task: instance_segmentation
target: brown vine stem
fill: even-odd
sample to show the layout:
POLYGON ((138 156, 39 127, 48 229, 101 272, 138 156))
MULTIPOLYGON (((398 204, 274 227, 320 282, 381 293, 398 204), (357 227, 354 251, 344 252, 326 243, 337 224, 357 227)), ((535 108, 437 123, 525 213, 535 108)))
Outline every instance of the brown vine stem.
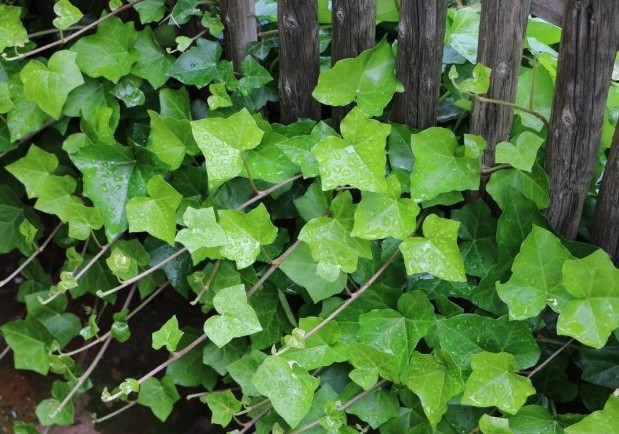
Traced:
POLYGON ((482 174, 490 174, 492 173, 500 170, 512 168, 512 166, 508 164, 497 164, 499 165, 494 165, 496 166, 482 168, 481 173, 482 174))
POLYGON ((541 370, 557 356, 564 350, 570 346, 574 340, 575 339, 570 339, 554 352, 543 362, 526 375, 528 376, 526 377, 530 378, 541 370))
POLYGON ((207 281, 196 296, 195 299, 190 302, 190 305, 196 305, 204 294, 209 288, 217 274, 217 272, 221 263, 221 260, 217 260, 215 263, 214 267, 207 281))
POLYGON ((58 33, 62 34, 63 31, 71 31, 83 29, 86 26, 82 25, 78 25, 80 26, 72 26, 64 30, 56 29, 49 29, 31 33, 27 35, 28 39, 32 39, 44 36, 51 34, 58 33))
POLYGON ((62 223, 59 223, 53 230, 50 234, 40 246, 16 269, 6 278, 0 282, 0 288, 2 287, 12 280, 31 262, 41 253, 42 253, 58 231, 62 227, 62 223))
POLYGON ((10 352, 10 348, 8 345, 0 354, 0 361, 10 352))
POLYGON ((130 402, 126 405, 102 417, 98 418, 96 418, 96 414, 93 414, 93 423, 100 423, 110 419, 121 413, 122 413, 137 404, 137 401, 133 401, 131 402, 130 402))
POLYGON ((474 94, 466 93, 471 97, 476 99, 481 102, 489 103, 494 104, 506 106, 514 109, 520 111, 530 114, 534 116, 543 122, 547 129, 549 129, 549 122, 544 115, 534 110, 509 102, 486 97, 474 94))
POLYGON ((238 431, 238 434, 244 434, 250 430, 256 423, 270 411, 272 407, 270 405, 269 407, 265 409, 261 412, 255 417, 244 425, 242 429, 238 431))
POLYGON ((300 174, 293 177, 276 184, 272 186, 265 190, 258 191, 258 193, 252 198, 237 207, 236 210, 241 210, 260 200, 281 188, 286 185, 295 181, 303 177, 300 174))
POLYGON ((117 15, 126 10, 143 1, 144 0, 135 0, 116 9, 85 26, 81 29, 67 37, 63 38, 30 51, 26 53, 23 53, 13 57, 8 57, 3 54, 2 57, 7 61, 13 61, 23 59, 45 51, 56 46, 62 45, 67 43, 93 28, 97 27, 102 22, 113 16, 117 15))
POLYGON ((300 240, 296 240, 289 248, 276 259, 272 261, 272 265, 249 290, 247 293, 247 297, 250 298, 278 268, 286 259, 289 255, 297 249, 301 242, 300 240))

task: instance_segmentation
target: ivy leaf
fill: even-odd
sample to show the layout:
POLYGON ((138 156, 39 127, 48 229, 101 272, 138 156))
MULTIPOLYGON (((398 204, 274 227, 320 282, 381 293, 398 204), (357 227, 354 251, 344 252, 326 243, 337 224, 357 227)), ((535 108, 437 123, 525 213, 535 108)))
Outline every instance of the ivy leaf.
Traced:
POLYGON ((227 368, 230 375, 239 386, 240 386, 244 396, 259 396, 260 394, 253 384, 252 379, 258 368, 267 356, 262 352, 254 350, 245 357, 239 359, 229 364, 227 368))
POLYGON ((270 399, 274 409, 286 422, 291 428, 295 428, 310 410, 315 391, 320 383, 320 380, 312 376, 293 362, 289 362, 282 357, 274 356, 268 356, 260 366, 253 377, 253 383, 259 392, 270 399))
POLYGON ((150 119, 151 132, 147 147, 156 155, 159 160, 168 165, 170 170, 175 170, 180 167, 184 159, 188 149, 197 148, 191 130, 190 122, 185 119, 177 119, 162 116, 153 111, 149 110, 148 112, 150 119))
POLYGON ((75 62, 76 53, 66 50, 62 50, 53 54, 48 60, 47 67, 42 63, 36 60, 29 61, 20 72, 20 77, 24 86, 24 96, 27 100, 35 102, 45 112, 54 118, 59 119, 64 104, 70 91, 84 83, 81 73, 75 62))
POLYGON ((170 414, 172 410, 174 403, 180 399, 180 397, 172 380, 166 376, 159 380, 153 377, 149 378, 143 382, 140 386, 137 402, 150 408, 154 415, 161 421, 165 421, 170 414))
POLYGON ((391 126, 369 118, 358 109, 354 108, 341 122, 342 139, 335 136, 327 136, 317 143, 312 149, 312 154, 318 162, 321 176, 323 190, 331 190, 344 185, 349 185, 365 191, 378 192, 387 192, 387 186, 385 178, 386 152, 385 154, 386 139, 390 131, 391 126))
POLYGON ((145 104, 145 94, 141 89, 142 79, 132 76, 127 76, 120 79, 120 81, 116 84, 112 90, 114 96, 119 99, 122 100, 127 108, 136 107, 145 104))
POLYGON ((525 369, 535 365, 540 355, 540 351, 527 324, 523 322, 512 322, 505 316, 498 319, 494 319, 473 314, 462 314, 449 318, 436 321, 438 335, 441 348, 449 352, 458 366, 464 369, 468 368, 471 355, 484 351, 493 352, 508 352, 515 356, 517 370, 525 369))
POLYGON ((272 183, 277 183, 292 178, 298 171, 298 167, 294 164, 292 164, 278 145, 282 140, 286 140, 285 136, 268 131, 264 135, 259 147, 255 149, 247 151, 245 157, 248 174, 255 180, 261 180, 272 183))
POLYGON ((528 378, 515 374, 516 362, 512 354, 502 352, 496 353, 482 352, 471 356, 472 373, 466 382, 463 396, 461 400, 462 404, 477 407, 489 407, 496 406, 501 410, 511 414, 516 414, 524 404, 528 396, 535 394, 535 390, 528 378))
POLYGON ((10 96, 13 103, 12 109, 8 112, 6 122, 10 134, 9 141, 12 143, 24 138, 30 134, 43 128, 46 122, 51 119, 45 112, 40 109, 38 105, 25 99, 24 93, 19 74, 15 74, 8 82, 10 96))
POLYGON ((491 69, 481 63, 477 63, 473 69, 472 73, 472 77, 465 79, 459 83, 456 83, 456 78, 458 78, 458 73, 454 64, 451 68, 448 75, 455 87, 462 92, 480 95, 487 92, 490 84, 491 69))
POLYGON ((489 416, 488 414, 483 414, 479 421, 479 428, 482 433, 487 434, 515 434, 509 427, 509 420, 505 418, 489 416))
POLYGON ((243 170, 243 164, 242 151, 255 148, 261 142, 264 132, 257 126, 256 122, 246 108, 227 118, 209 118, 191 122, 191 126, 196 143, 204 155, 207 170, 209 187, 214 188, 220 185, 224 182, 241 174, 243 170))
POLYGON ((449 400, 464 390, 464 383, 462 379, 460 369, 446 350, 436 350, 432 355, 413 352, 408 367, 403 377, 404 384, 420 398, 423 410, 434 430, 447 410, 449 400))
POLYGON ((4 338, 14 354, 14 367, 17 369, 25 369, 34 371, 46 376, 50 367, 49 354, 45 344, 46 336, 39 324, 29 319, 27 320, 19 320, 8 322, 0 327, 4 338))
POLYGON ((2 82, 4 83, 0 83, 0 114, 9 113, 14 106, 13 100, 12 102, 9 88, 9 84, 6 82, 2 82))
POLYGON ((55 27, 61 30, 65 30, 82 19, 83 13, 68 0, 60 0, 55 3, 53 8, 54 12, 57 16, 52 22, 55 27))
POLYGON ((4 5, 0 5, 0 53, 7 47, 23 47, 28 40, 27 31, 21 22, 20 18, 22 8, 13 6, 4 5))
POLYGON ((617 426, 616 422, 619 415, 619 398, 613 394, 608 399, 603 409, 594 412, 584 418, 580 421, 564 429, 566 434, 587 434, 597 432, 602 432, 610 434, 615 434, 619 433, 619 429, 617 426))
POLYGON ((534 202, 541 209, 547 208, 550 202, 549 197, 549 183, 548 176, 539 164, 534 164, 531 173, 515 169, 509 169, 501 170, 492 174, 487 186, 487 191, 503 210, 510 199, 511 190, 514 188, 520 192, 526 197, 534 202))
POLYGON ((187 207, 183 215, 183 223, 187 228, 178 232, 175 240, 186 246, 192 256, 194 264, 199 262, 209 255, 212 247, 222 246, 227 244, 228 240, 224 231, 216 221, 214 208, 205 208, 197 209, 191 207, 187 207))
POLYGON ((361 238, 373 240, 387 238, 389 237, 402 240, 408 237, 413 231, 416 223, 415 219, 419 212, 419 208, 415 202, 411 199, 402 199, 384 194, 362 191, 362 198, 355 211, 355 220, 353 229, 350 235, 361 238))
POLYGON ((145 0, 136 4, 132 7, 138 12, 141 24, 146 24, 152 22, 160 21, 164 16, 166 9, 165 0, 145 0))
POLYGON ((148 81, 154 89, 160 88, 167 80, 167 73, 174 63, 174 58, 165 52, 165 51, 157 42, 151 27, 145 27, 139 34, 134 46, 135 50, 139 53, 136 63, 132 65, 131 73, 148 81))
MULTIPOLYGON (((355 415, 374 429, 376 429, 389 420, 397 416, 399 412, 399 406, 398 399, 395 393, 382 388, 378 388, 356 401, 346 409, 346 412, 355 415)), ((348 394, 359 389, 354 385, 344 390, 342 399, 348 398, 348 394)), ((343 431, 348 434, 352 431, 343 431)))
POLYGON ((70 49, 77 54, 76 61, 82 72, 92 78, 103 77, 115 83, 130 73, 133 65, 139 58, 139 52, 133 48, 138 38, 138 34, 135 30, 133 22, 123 23, 118 17, 112 17, 98 24, 96 34, 80 38, 70 49))
POLYGON ((391 48, 386 40, 383 40, 373 48, 364 51, 357 57, 338 61, 332 68, 320 74, 317 85, 312 94, 321 103, 334 106, 344 106, 354 101, 359 109, 369 116, 380 116, 384 108, 392 98, 395 92, 400 92, 404 90, 402 85, 398 80, 395 73, 395 57, 391 48))
POLYGON ((115 243, 110 256, 106 259, 106 263, 113 274, 121 280, 129 280, 137 275, 139 267, 145 267, 149 262, 150 256, 140 242, 135 239, 130 240, 120 240, 115 243))
POLYGON ((513 262, 511 279, 504 284, 497 282, 496 286, 499 297, 508 305, 511 319, 522 320, 536 316, 548 303, 555 311, 559 311, 571 298, 563 287, 561 267, 566 260, 574 258, 566 247, 561 244, 560 240, 549 231, 534 225, 532 231, 521 245, 521 249, 513 262))
POLYGON ((365 390, 369 390, 373 385, 377 383, 379 376, 389 381, 398 382, 399 378, 399 364, 398 355, 388 354, 376 349, 371 345, 353 342, 348 344, 349 362, 355 368, 349 373, 349 377, 357 384, 365 390))
POLYGON ((179 0, 174 6, 171 13, 170 20, 173 24, 179 26, 183 24, 187 23, 192 16, 200 14, 200 9, 197 8, 198 0, 179 0))
POLYGON ((471 63, 475 65, 477 58, 477 47, 479 36, 480 13, 470 8, 459 8, 454 11, 453 21, 450 27, 446 33, 446 42, 471 63))
POLYGON ((418 237, 408 238, 400 244, 399 248, 403 255, 407 274, 412 275, 419 273, 429 273, 443 280, 458 281, 465 282, 466 278, 463 261, 457 246, 457 236, 459 223, 448 219, 444 219, 432 214, 426 218, 423 224, 423 232, 425 237, 418 237))
POLYGON ((18 247, 21 249, 24 248, 24 237, 20 232, 20 226, 25 222, 29 222, 26 218, 26 210, 23 205, 12 192, 8 186, 0 186, 0 254, 8 253, 18 247))
POLYGON ((216 391, 208 394, 204 399, 212 413, 211 422, 225 427, 229 424, 235 415, 240 411, 242 406, 241 401, 237 400, 233 393, 229 389, 221 392, 216 391))
POLYGON ((243 76, 239 81, 239 90, 244 95, 248 95, 254 89, 262 87, 273 80, 273 78, 266 68, 262 67, 251 55, 247 55, 242 62, 241 68, 243 76))
POLYGON ((222 52, 221 43, 200 38, 196 41, 196 45, 180 55, 167 72, 168 76, 174 78, 187 85, 194 85, 199 88, 204 87, 214 80, 224 81, 224 78, 227 72, 222 66, 224 62, 219 62, 222 52))
POLYGON ((150 178, 147 184, 147 190, 149 197, 136 197, 131 199, 127 202, 126 209, 128 223, 130 232, 147 232, 153 236, 173 245, 176 232, 176 211, 182 199, 182 195, 167 183, 159 174, 150 178))
POLYGON ((497 163, 504 163, 509 164, 515 168, 523 171, 530 172, 535 162, 538 151, 544 140, 539 136, 528 131, 525 131, 517 137, 515 145, 509 142, 501 142, 496 145, 496 154, 495 158, 497 163))
MULTIPOLYGON (((336 322, 330 322, 323 327, 317 332, 303 340, 303 348, 294 348, 283 355, 284 359, 297 363, 303 368, 307 370, 315 369, 332 365, 333 363, 346 361, 347 357, 348 347, 341 342, 341 330, 339 326, 336 322)), ((302 331, 302 336, 306 336, 307 332, 313 329, 324 320, 318 317, 307 317, 301 319, 297 330, 302 331)))
POLYGON ((41 401, 37 406, 35 412, 41 424, 45 426, 54 425, 59 425, 64 426, 74 424, 74 406, 72 402, 65 406, 62 410, 58 412, 61 402, 60 399, 52 398, 41 401))
POLYGON ((233 103, 230 97, 227 92, 226 87, 224 83, 213 83, 209 85, 209 89, 210 95, 207 99, 208 106, 211 110, 215 110, 221 107, 229 107, 233 105, 233 103))
POLYGON ((411 136, 411 145, 415 158, 415 162, 411 176, 411 183, 410 187, 411 197, 417 201, 422 201, 432 199, 442 193, 447 193, 453 191, 476 190, 479 186, 480 176, 480 155, 478 141, 466 140, 464 146, 460 147, 453 132, 447 128, 432 127, 411 136))
POLYGON ((538 405, 530 405, 521 408, 516 415, 511 417, 508 419, 509 427, 514 434, 523 434, 535 432, 541 434, 563 434, 564 431, 560 423, 544 408, 538 405))
POLYGON ((341 272, 352 273, 357 270, 358 257, 371 258, 371 247, 369 241, 354 238, 350 237, 350 230, 345 228, 340 221, 330 217, 319 217, 307 222, 298 235, 298 239, 307 243, 313 259, 318 262, 316 273, 329 282, 335 282, 340 276, 341 272))
POLYGON ((594 348, 603 348, 614 329, 619 328, 619 269, 614 267, 608 255, 603 250, 598 250, 583 259, 567 260, 563 265, 563 284, 568 293, 575 298, 565 305, 559 316, 557 327, 558 334, 570 336, 582 343, 594 348))
POLYGON ((204 326, 204 330, 210 340, 220 348, 224 346, 234 338, 250 335, 259 332, 262 328, 254 310, 247 302, 247 297, 244 284, 241 284, 222 289, 214 296, 213 301, 214 306, 219 315, 215 315, 206 320, 204 326))
POLYGON ((253 264, 260 253, 260 246, 270 244, 274 242, 277 236, 277 229, 271 221, 270 216, 263 203, 261 204, 248 213, 244 213, 232 210, 224 210, 219 212, 220 224, 223 229, 228 240, 227 244, 221 246, 221 254, 225 257, 236 262, 237 268, 241 269, 253 264))
POLYGON ((157 331, 152 333, 152 349, 158 350, 164 346, 170 352, 176 351, 177 346, 184 333, 179 328, 178 321, 175 314, 157 331))

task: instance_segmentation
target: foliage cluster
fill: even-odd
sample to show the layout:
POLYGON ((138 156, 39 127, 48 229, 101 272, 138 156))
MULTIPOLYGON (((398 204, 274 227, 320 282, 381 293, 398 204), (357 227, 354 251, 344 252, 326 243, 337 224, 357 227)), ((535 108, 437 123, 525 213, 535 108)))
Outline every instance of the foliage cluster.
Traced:
MULTIPOLYGON (((101 399, 148 406, 156 417, 165 421, 182 395, 201 399, 211 412, 212 422, 239 433, 416 433, 565 433, 616 432, 619 415, 619 332, 619 273, 605 253, 585 243, 566 240, 552 231, 541 211, 548 206, 548 179, 541 164, 556 71, 559 29, 535 18, 529 21, 518 92, 512 139, 497 146, 496 167, 482 167, 483 138, 466 133, 471 98, 485 91, 491 71, 476 62, 479 14, 475 7, 449 9, 439 126, 419 132, 388 121, 390 102, 403 89, 394 72, 396 2, 378 0, 378 26, 385 37, 373 48, 330 67, 328 1, 320 1, 322 71, 313 96, 326 106, 355 105, 336 132, 327 121, 300 120, 287 126, 277 123, 277 68, 276 1, 258 0, 255 7, 262 27, 259 41, 250 46, 239 75, 222 55, 222 26, 217 3, 180 0, 111 1, 101 16, 86 15, 68 0, 54 3, 56 34, 26 20, 27 8, 0 4, 0 153, 0 252, 23 257, 21 265, 1 284, 21 281, 15 295, 25 306, 26 316, 2 324, 3 356, 11 352, 15 367, 54 377, 51 395, 36 407, 41 425, 72 424, 75 397, 93 387, 89 377, 113 340, 132 346, 131 326, 144 306, 164 291, 176 291, 187 300, 187 309, 204 313, 201 330, 184 323, 183 311, 158 321, 164 326, 152 330, 152 350, 169 352, 169 359, 142 376, 107 386, 101 399), (46 270, 46 249, 52 242, 65 256, 51 275, 46 270), (491 201, 466 201, 463 192, 478 189, 483 174, 491 201), (36 50, 38 37, 59 36, 55 49, 36 50), (83 367, 75 360, 84 350, 97 349, 92 361, 83 367), (73 299, 84 309, 76 313, 73 299)), ((607 105, 602 151, 607 148, 619 113, 619 88, 613 85, 607 105)), ((16 433, 37 432, 32 425, 17 423, 16 433)), ((588 222, 584 219, 580 236, 586 242, 588 222)), ((601 152, 597 176, 605 166, 601 152)))

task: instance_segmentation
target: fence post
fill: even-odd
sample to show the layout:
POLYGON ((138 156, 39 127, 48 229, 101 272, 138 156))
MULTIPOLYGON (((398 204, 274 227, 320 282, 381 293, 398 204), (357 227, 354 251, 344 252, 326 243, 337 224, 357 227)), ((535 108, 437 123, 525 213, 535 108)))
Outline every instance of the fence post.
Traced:
POLYGON ((609 154, 602 181, 601 187, 598 196, 592 224, 592 242, 607 251, 613 258, 615 264, 619 267, 619 125, 615 130, 613 141, 609 154))
POLYGON ((568 238, 573 239, 576 235, 599 146, 604 108, 614 62, 619 34, 619 2, 615 0, 568 0, 565 10, 556 84, 545 158, 545 166, 550 179, 550 206, 546 212, 553 228, 568 238))
MULTIPOLYGON (((376 18, 376 0, 333 0, 332 5, 332 46, 331 51, 332 65, 341 59, 355 57, 364 50, 374 46, 375 40, 376 18)), ((344 107, 332 107, 332 119, 334 128, 339 129, 340 122, 350 109, 351 105, 344 107)))
POLYGON ((301 118, 311 118, 317 120, 321 117, 319 102, 313 98, 311 94, 317 83, 319 71, 319 48, 318 35, 317 0, 278 0, 278 26, 280 42, 280 75, 279 84, 281 115, 281 121, 286 124, 301 118))
POLYGON ((224 37, 225 49, 227 57, 232 60, 235 72, 240 72, 241 68, 241 64, 245 56, 246 48, 249 43, 257 40, 257 24, 255 16, 255 0, 222 0, 221 5, 225 25, 224 32, 224 37))
POLYGON ((406 124, 413 128, 424 129, 435 125, 437 117, 439 92, 441 83, 441 74, 443 47, 446 19, 446 0, 402 0, 398 30, 398 48, 396 66, 398 79, 404 84, 405 91, 395 97, 392 119, 396 122, 406 124))
MULTIPOLYGON (((532 0, 513 1, 485 0, 482 4, 478 48, 478 62, 492 69, 489 89, 485 96, 494 99, 514 103, 522 54, 524 32, 532 0)), ((481 102, 474 99, 471 114, 471 132, 484 137, 488 145, 483 158, 484 164, 489 167, 493 166, 495 161, 495 143, 509 139, 513 118, 513 108, 498 104, 481 102)))

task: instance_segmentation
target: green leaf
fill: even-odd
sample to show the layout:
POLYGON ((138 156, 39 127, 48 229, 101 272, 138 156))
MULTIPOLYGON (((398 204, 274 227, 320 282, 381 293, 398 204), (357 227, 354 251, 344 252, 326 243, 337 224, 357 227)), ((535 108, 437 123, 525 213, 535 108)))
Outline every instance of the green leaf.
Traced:
POLYGON ((513 167, 522 171, 531 172, 533 166, 537 157, 537 153, 544 141, 541 137, 528 131, 525 131, 517 137, 515 145, 509 142, 501 142, 496 145, 496 154, 495 158, 497 163, 504 163, 509 164, 513 167))
POLYGON ((7 124, 10 135, 10 142, 15 142, 26 137, 30 134, 43 128, 46 122, 51 119, 45 112, 40 109, 38 105, 25 99, 24 94, 23 87, 19 78, 19 74, 15 74, 8 83, 11 98, 13 102, 13 106, 7 115, 7 124))
POLYGON ((391 48, 386 40, 383 40, 373 48, 364 51, 357 57, 338 61, 332 68, 320 74, 317 85, 312 94, 321 103, 334 106, 344 106, 354 101, 359 109, 369 116, 380 116, 384 108, 392 98, 395 92, 400 92, 404 90, 402 85, 398 80, 395 73, 395 57, 391 48))
POLYGON ((207 99, 208 106, 211 110, 215 110, 222 107, 229 107, 233 105, 232 101, 226 90, 226 87, 224 83, 214 83, 209 85, 209 89, 210 95, 207 99))
POLYGON ((470 93, 479 95, 487 92, 490 84, 491 69, 481 63, 477 63, 473 69, 472 73, 472 77, 466 79, 459 83, 456 83, 455 79, 458 78, 458 73, 455 65, 450 68, 449 77, 456 88, 462 92, 470 93))
POLYGON ((129 226, 129 232, 147 232, 153 236, 173 245, 176 232, 176 211, 183 197, 160 176, 156 175, 151 178, 147 184, 147 190, 149 197, 137 197, 130 199, 127 203, 126 208, 127 218, 129 226))
POLYGON ((187 85, 194 85, 199 88, 204 87, 214 80, 223 81, 227 71, 223 66, 224 62, 219 62, 222 52, 221 43, 200 38, 196 40, 196 45, 180 55, 175 62, 167 72, 168 76, 174 78, 187 85))
POLYGON ((436 350, 432 355, 415 352, 413 353, 403 378, 404 384, 420 398, 423 410, 434 430, 447 411, 449 400, 464 390, 464 382, 461 375, 460 369, 455 363, 449 353, 443 350, 436 350))
POLYGON ((496 406, 501 410, 511 414, 516 414, 524 404, 528 396, 535 394, 535 390, 528 378, 515 374, 516 362, 512 354, 502 352, 496 353, 482 352, 471 356, 472 373, 466 382, 463 396, 461 400, 462 404, 477 407, 487 407, 496 406))
MULTIPOLYGON (((519 77, 515 103, 519 106, 524 107, 529 107, 532 101, 532 109, 539 113, 549 120, 551 112, 554 92, 554 81, 545 68, 537 68, 525 70, 519 77)), ((541 131, 544 126, 543 121, 531 114, 519 111, 517 113, 524 127, 532 128, 536 131, 541 131)))
POLYGON ((187 91, 183 86, 178 90, 167 88, 160 89, 159 94, 160 116, 167 118, 172 118, 178 120, 182 120, 184 119, 191 120, 190 105, 189 95, 187 91))
POLYGON ((6 342, 13 352, 14 358, 14 367, 17 369, 25 369, 34 371, 46 376, 50 369, 49 355, 45 343, 46 339, 46 335, 38 323, 29 319, 27 320, 19 320, 8 322, 1 326, 0 329, 6 342))
POLYGON ((13 100, 12 102, 9 88, 9 84, 6 82, 2 82, 0 85, 0 114, 9 113, 14 106, 13 100))
POLYGON ((13 6, 4 5, 0 5, 0 53, 7 47, 23 47, 28 40, 27 31, 20 19, 22 8, 13 6))
POLYGON ((255 262, 260 252, 260 246, 270 244, 274 242, 277 236, 277 229, 271 221, 270 216, 265 206, 261 204, 248 213, 244 213, 232 210, 224 210, 219 212, 220 224, 228 240, 227 244, 223 245, 220 252, 226 258, 235 261, 238 269, 247 267, 255 262))
POLYGON ((164 163, 169 166, 170 170, 175 170, 180 167, 184 159, 188 149, 197 147, 192 134, 190 123, 187 119, 177 119, 162 116, 153 111, 149 110, 148 112, 150 119, 151 132, 147 147, 164 163))
POLYGON ((165 0, 144 0, 136 4, 132 7, 138 12, 141 24, 146 24, 151 22, 155 22, 159 21, 164 17, 166 9, 165 0))
POLYGON ((459 8, 454 11, 452 24, 446 33, 446 43, 452 47, 472 64, 476 64, 477 52, 477 47, 479 36, 479 31, 480 13, 470 8, 459 8))
POLYGON ((18 200, 8 186, 0 186, 0 254, 8 253, 18 247, 23 246, 24 237, 20 232, 20 227, 24 222, 28 222, 25 215, 26 211, 23 204, 18 200))
POLYGON ((559 239, 550 232, 534 225, 532 231, 521 245, 521 249, 513 262, 511 279, 503 285, 498 281, 496 286, 499 297, 508 305, 511 319, 522 320, 538 315, 547 304, 554 310, 558 312, 571 298, 563 287, 561 267, 566 260, 575 258, 570 254, 567 248, 562 245, 559 239))
POLYGON ((226 245, 228 240, 224 231, 216 221, 214 208, 206 208, 196 209, 190 206, 186 208, 183 217, 183 223, 187 228, 179 231, 175 240, 187 247, 192 256, 194 264, 199 262, 211 254, 211 248, 226 245))
MULTIPOLYGON (((25 300, 28 311, 28 316, 27 323, 35 325, 37 323, 45 329, 58 343, 60 348, 64 348, 74 337, 78 336, 82 325, 79 317, 72 313, 65 311, 68 303, 66 296, 61 296, 57 298, 51 303, 44 305, 39 302, 39 298, 43 297, 47 297, 47 291, 26 295, 25 300)), ((43 336, 44 331, 39 333, 43 336)), ((65 271, 60 274, 65 274, 65 271)))
POLYGON ((480 157, 478 153, 478 144, 471 140, 466 142, 464 146, 460 147, 453 132, 447 128, 432 127, 411 136, 411 144, 415 159, 415 163, 411 176, 411 197, 417 201, 429 200, 443 193, 454 191, 475 190, 479 188, 480 172, 480 157))
POLYGON ((149 407, 155 416, 161 421, 165 421, 170 414, 172 410, 174 403, 180 399, 180 397, 172 381, 169 377, 163 377, 160 381, 152 376, 144 381, 140 386, 137 402, 142 405, 149 407))
MULTIPOLYGON (((346 409, 346 412, 355 415, 375 429, 399 414, 399 406, 397 397, 395 393, 381 388, 378 388, 356 401, 346 409)), ((354 390, 346 388, 344 393, 345 398, 347 390, 354 390)))
MULTIPOLYGON (((292 362, 298 363, 303 369, 310 370, 325 367, 337 362, 344 362, 347 358, 347 346, 341 343, 341 331, 339 325, 335 322, 329 322, 312 335, 302 340, 302 348, 294 347, 283 355, 284 358, 292 362)), ((293 336, 295 331, 300 332, 301 336, 305 337, 309 331, 313 329, 322 323, 323 319, 318 317, 308 317, 300 319, 299 327, 293 331, 293 336)))
POLYGON ((264 133, 257 125, 255 120, 245 108, 227 118, 209 118, 191 122, 191 126, 196 143, 204 155, 207 170, 209 187, 214 188, 220 185, 224 182, 241 174, 243 170, 243 162, 242 151, 255 148, 260 142, 264 133))
POLYGON ((514 434, 526 434, 530 433, 547 434, 563 434, 564 431, 559 422, 544 408, 538 405, 530 405, 521 408, 519 412, 516 415, 509 418, 509 427, 514 434))
POLYGON ((483 351, 494 352, 506 352, 514 355, 517 369, 525 369, 535 365, 541 352, 526 323, 511 321, 505 316, 498 319, 494 319, 473 314, 462 314, 447 319, 443 319, 436 322, 438 336, 441 348, 449 352, 458 366, 463 369, 468 368, 472 355, 483 351))
POLYGON ((393 382, 398 382, 399 378, 399 355, 388 354, 376 349, 371 345, 353 342, 348 344, 349 362, 355 368, 349 373, 349 377, 366 391, 376 384, 380 377, 393 382))
POLYGON ((463 261, 457 246, 457 236, 459 223, 452 220, 444 219, 432 214, 425 219, 423 226, 424 237, 418 237, 408 238, 400 244, 399 248, 403 255, 408 276, 419 273, 428 273, 445 280, 466 282, 463 261))
POLYGON ((57 16, 52 22, 55 27, 61 30, 65 30, 82 19, 83 13, 68 0, 59 0, 55 3, 53 8, 54 12, 57 16))
POLYGON ((511 191, 514 188, 520 192, 526 197, 536 203, 539 209, 543 209, 549 206, 549 181, 547 175, 542 167, 535 163, 530 173, 515 169, 506 169, 493 173, 487 186, 487 190, 490 195, 499 205, 503 210, 510 199, 511 191))
POLYGON ((244 284, 240 284, 219 290, 213 299, 214 306, 219 315, 215 315, 206 320, 204 326, 204 330, 211 341, 221 348, 234 338, 250 335, 259 332, 262 328, 254 310, 247 302, 247 297, 244 284))
POLYGON ((157 331, 152 333, 152 349, 158 350, 165 346, 168 351, 172 352, 176 351, 177 346, 184 333, 179 329, 178 322, 175 314, 157 331))
POLYGON ((166 52, 157 42, 153 32, 150 27, 145 27, 139 34, 134 46, 135 50, 139 53, 136 63, 132 66, 131 73, 148 81, 154 89, 160 88, 168 79, 167 74, 174 62, 174 58, 166 52))
POLYGON ((240 386, 244 396, 259 396, 260 392, 255 387, 252 381, 252 377, 267 356, 263 353, 259 351, 253 351, 247 356, 239 359, 228 365, 228 372, 235 382, 240 386))
POLYGON ((298 173, 299 169, 296 164, 292 164, 285 154, 278 145, 282 140, 286 140, 285 136, 267 131, 264 135, 259 147, 252 150, 246 151, 245 156, 248 176, 250 175, 255 180, 261 180, 272 183, 278 183, 291 178, 298 173))
POLYGON ((355 211, 355 220, 353 229, 350 235, 364 239, 381 239, 389 237, 402 240, 408 237, 413 232, 416 223, 415 219, 419 212, 419 208, 412 199, 402 199, 384 194, 362 191, 362 198, 355 211))
POLYGON ((582 379, 591 383, 613 389, 619 387, 619 366, 616 362, 619 356, 619 342, 615 341, 611 341, 604 348, 597 350, 584 347, 580 349, 580 361, 579 365, 582 367, 582 379))
POLYGON ((224 391, 208 393, 204 399, 212 413, 211 422, 225 427, 229 425, 236 413, 240 411, 242 406, 241 401, 237 400, 233 393, 229 389, 224 391))
POLYGON ((563 308, 559 316, 557 327, 557 334, 570 336, 582 343, 594 348, 601 348, 605 345, 613 330, 619 328, 619 269, 615 268, 609 256, 603 250, 597 250, 592 254, 582 259, 564 261, 563 267, 563 285, 567 291, 574 299, 568 302, 563 308))
POLYGON ((619 428, 616 422, 619 416, 619 398, 613 394, 608 399, 603 409, 594 412, 587 416, 579 422, 569 426, 564 430, 566 434, 585 434, 601 432, 611 434, 615 434, 619 433, 619 428))
POLYGON ((74 406, 72 402, 67 405, 59 412, 58 411, 61 402, 60 399, 52 398, 41 401, 36 408, 36 415, 43 426, 56 425, 64 426, 74 424, 74 406))
POLYGON ((116 84, 112 90, 113 95, 118 99, 122 100, 127 108, 136 107, 145 104, 145 94, 141 89, 142 79, 132 76, 127 76, 120 79, 120 81, 116 84))
POLYGON ((96 34, 80 38, 71 48, 77 55, 76 61, 82 72, 92 78, 103 77, 115 83, 130 73, 133 65, 139 58, 139 52, 133 48, 138 38, 138 34, 135 30, 133 22, 123 23, 118 17, 112 17, 98 24, 96 34))
POLYGON ((489 416, 488 414, 483 414, 479 421, 479 427, 481 432, 485 434, 514 434, 513 432, 509 427, 509 420, 505 418, 489 416))
POLYGON ((115 243, 110 256, 106 259, 106 263, 113 274, 121 280, 129 280, 137 275, 139 268, 144 267, 149 263, 150 256, 143 246, 135 239, 130 240, 120 240, 115 243))
POLYGON ((239 81, 239 89, 243 95, 248 95, 254 89, 262 87, 273 80, 273 78, 266 68, 262 67, 250 54, 242 61, 241 69, 243 76, 239 81))
POLYGON ((281 357, 275 356, 268 356, 260 366, 253 377, 253 383, 259 392, 270 399, 274 409, 286 422, 291 428, 295 428, 310 409, 315 391, 320 383, 319 379, 313 377, 295 363, 291 363, 281 357))

